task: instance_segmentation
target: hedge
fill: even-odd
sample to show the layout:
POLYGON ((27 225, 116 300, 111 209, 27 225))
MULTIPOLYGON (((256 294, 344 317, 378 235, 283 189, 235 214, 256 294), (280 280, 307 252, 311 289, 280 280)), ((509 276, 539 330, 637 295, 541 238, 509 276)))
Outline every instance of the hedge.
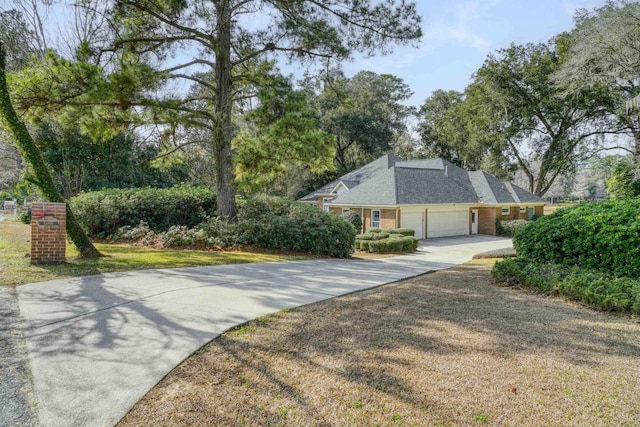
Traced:
POLYGON ((561 265, 537 263, 525 258, 510 258, 497 262, 492 271, 492 276, 496 282, 511 286, 522 285, 539 290, 546 293, 556 293, 602 310, 629 312, 635 314, 640 314, 640 283, 637 279, 626 277, 615 277, 609 274, 599 271, 561 265))
POLYGON ((640 198, 626 200, 585 203, 557 211, 551 215, 545 216, 519 230, 514 237, 514 245, 519 256, 541 263, 550 263, 570 266, 575 265, 588 269, 601 271, 620 277, 640 277, 640 198))
POLYGON ((71 199, 70 205, 79 221, 91 237, 105 238, 114 235, 119 228, 126 226, 135 227, 141 222, 147 223, 149 228, 155 232, 163 232, 174 226, 194 227, 208 218, 215 215, 216 203, 216 195, 213 191, 203 188, 181 187, 176 187, 168 189, 146 188, 136 189, 113 189, 84 193, 71 199))
POLYGON ((500 236, 509 237, 513 237, 517 231, 526 226, 530 222, 526 220, 496 220, 496 235, 500 236))
POLYGON ((320 211, 316 207, 282 198, 269 196, 256 196, 245 203, 239 211, 237 225, 239 232, 240 241, 245 244, 253 245, 264 248, 300 252, 304 252, 341 258, 347 258, 353 251, 355 241, 356 231, 353 225, 332 213, 320 211))

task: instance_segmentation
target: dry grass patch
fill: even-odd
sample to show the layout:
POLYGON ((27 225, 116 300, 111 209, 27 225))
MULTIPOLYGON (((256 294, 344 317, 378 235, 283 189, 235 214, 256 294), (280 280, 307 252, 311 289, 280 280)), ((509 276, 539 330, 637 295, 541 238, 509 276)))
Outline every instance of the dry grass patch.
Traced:
POLYGON ((299 426, 360 425, 432 425, 595 426, 599 425, 640 426, 640 325, 631 319, 610 316, 554 300, 491 285, 489 273, 493 261, 477 260, 466 265, 266 317, 224 334, 179 366, 132 409, 119 426, 142 425, 202 426, 221 425, 299 426))

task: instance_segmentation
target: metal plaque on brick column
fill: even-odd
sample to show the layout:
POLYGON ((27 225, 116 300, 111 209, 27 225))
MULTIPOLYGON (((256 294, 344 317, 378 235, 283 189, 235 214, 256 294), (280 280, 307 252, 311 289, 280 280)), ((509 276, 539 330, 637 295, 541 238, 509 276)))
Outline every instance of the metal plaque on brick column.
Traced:
POLYGON ((61 203, 37 202, 32 204, 31 235, 31 264, 61 263, 65 261, 66 249, 66 203, 61 203))

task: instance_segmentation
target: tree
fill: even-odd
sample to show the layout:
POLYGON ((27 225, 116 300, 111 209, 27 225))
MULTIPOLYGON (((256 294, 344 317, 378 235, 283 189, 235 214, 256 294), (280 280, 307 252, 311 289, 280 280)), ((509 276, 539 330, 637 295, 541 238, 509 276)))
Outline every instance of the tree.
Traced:
POLYGON ((236 181, 240 190, 248 193, 257 192, 272 192, 277 186, 284 195, 295 195, 299 188, 288 189, 286 184, 303 171, 314 174, 320 174, 334 169, 333 161, 335 156, 335 138, 319 129, 320 122, 314 111, 310 109, 305 93, 293 89, 291 84, 285 77, 275 78, 272 84, 259 88, 258 95, 260 106, 247 114, 246 119, 249 129, 238 134, 232 142, 236 153, 236 181))
POLYGON ((340 173, 344 173, 392 150, 406 131, 408 117, 414 113, 413 109, 401 104, 412 95, 410 88, 398 77, 386 74, 380 75, 370 71, 361 71, 349 80, 339 73, 320 80, 321 88, 312 101, 320 116, 323 130, 335 136, 337 144, 336 163, 340 173))
POLYGON ((156 75, 163 81, 181 81, 200 86, 203 90, 197 97, 177 96, 166 91, 151 102, 140 102, 164 111, 171 110, 182 123, 210 129, 219 211, 224 217, 233 218, 236 214, 233 178, 234 163, 231 142, 235 132, 232 122, 234 104, 246 95, 241 90, 243 83, 257 81, 256 65, 262 59, 276 55, 286 56, 289 60, 330 59, 343 60, 356 51, 371 54, 378 51, 389 52, 393 43, 408 43, 419 38, 421 34, 415 4, 391 0, 375 3, 369 0, 340 0, 329 2, 310 0, 287 1, 221 0, 208 2, 160 0, 120 0, 113 3, 113 41, 110 48, 122 55, 135 55, 155 65, 156 75))
POLYGON ((578 94, 586 88, 603 88, 610 94, 606 106, 611 118, 606 129, 612 134, 623 133, 630 136, 634 143, 631 148, 618 146, 612 148, 627 150, 637 158, 640 158, 640 117, 638 113, 640 105, 640 4, 636 2, 620 1, 608 1, 605 5, 592 11, 584 9, 579 10, 575 17, 576 26, 570 35, 571 43, 568 47, 566 60, 553 76, 553 81, 568 94, 578 94))
POLYGON ((548 43, 516 45, 498 51, 496 55, 490 55, 483 65, 477 72, 472 85, 477 87, 481 104, 491 117, 491 133, 499 133, 507 144, 506 153, 513 158, 527 176, 529 190, 540 197, 547 192, 557 177, 571 169, 577 161, 589 154, 598 137, 603 135, 602 122, 606 120, 608 94, 600 88, 586 88, 577 93, 565 94, 550 82, 550 77, 562 66, 565 38, 560 36, 548 43), (532 166, 536 161, 539 165, 537 172, 532 166))
MULTIPOLYGON (((19 118, 14 110, 8 90, 5 65, 6 55, 3 44, 0 40, 0 114, 3 118, 24 158, 30 165, 38 186, 46 199, 52 202, 64 202, 65 200, 57 190, 49 170, 25 125, 19 118)), ((78 249, 82 257, 97 257, 101 255, 89 240, 67 204, 67 218, 66 223, 67 233, 78 249)))

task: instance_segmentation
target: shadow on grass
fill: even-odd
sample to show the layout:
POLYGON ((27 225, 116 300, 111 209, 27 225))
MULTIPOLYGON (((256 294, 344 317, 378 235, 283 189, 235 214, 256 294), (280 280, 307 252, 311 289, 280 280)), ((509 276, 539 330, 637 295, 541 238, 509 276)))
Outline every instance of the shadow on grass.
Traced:
MULTIPOLYGON (((640 360, 639 328, 619 318, 508 289, 488 285, 488 267, 475 264, 462 267, 305 307, 285 315, 276 315, 233 331, 211 344, 208 351, 189 360, 163 382, 137 412, 136 407, 122 425, 134 425, 142 420, 162 422, 162 418, 137 418, 156 409, 154 401, 162 402, 164 391, 174 382, 197 385, 204 377, 219 376, 220 395, 208 388, 195 389, 185 404, 176 395, 172 399, 172 415, 194 411, 193 421, 205 419, 213 425, 231 425, 245 421, 251 424, 293 423, 278 408, 277 402, 286 401, 301 416, 295 421, 315 425, 329 425, 336 422, 349 424, 347 401, 341 402, 351 390, 346 384, 355 384, 365 400, 380 394, 413 407, 437 412, 442 402, 426 393, 414 393, 412 379, 397 374, 399 367, 406 366, 411 376, 429 376, 428 372, 417 372, 408 354, 418 355, 425 360, 436 360, 440 355, 456 359, 475 352, 479 368, 484 358, 518 362, 522 358, 542 352, 553 359, 584 372, 600 369, 604 358, 630 361, 630 366, 640 360), (257 408, 260 403, 272 402, 276 409, 257 408), (238 406, 218 404, 221 400, 244 403, 238 406), (327 412, 340 414, 343 418, 327 419, 327 412), (487 337, 481 344, 466 337, 487 337), (334 390, 334 401, 326 398, 327 390, 334 390), (239 397, 247 387, 249 402, 239 397), (287 371, 306 372, 308 377, 294 375, 287 371)), ((391 413, 370 422, 395 424, 391 413)), ((614 381, 616 366, 612 366, 610 376, 605 381, 614 381)), ((628 395, 638 392, 630 389, 628 395)))

